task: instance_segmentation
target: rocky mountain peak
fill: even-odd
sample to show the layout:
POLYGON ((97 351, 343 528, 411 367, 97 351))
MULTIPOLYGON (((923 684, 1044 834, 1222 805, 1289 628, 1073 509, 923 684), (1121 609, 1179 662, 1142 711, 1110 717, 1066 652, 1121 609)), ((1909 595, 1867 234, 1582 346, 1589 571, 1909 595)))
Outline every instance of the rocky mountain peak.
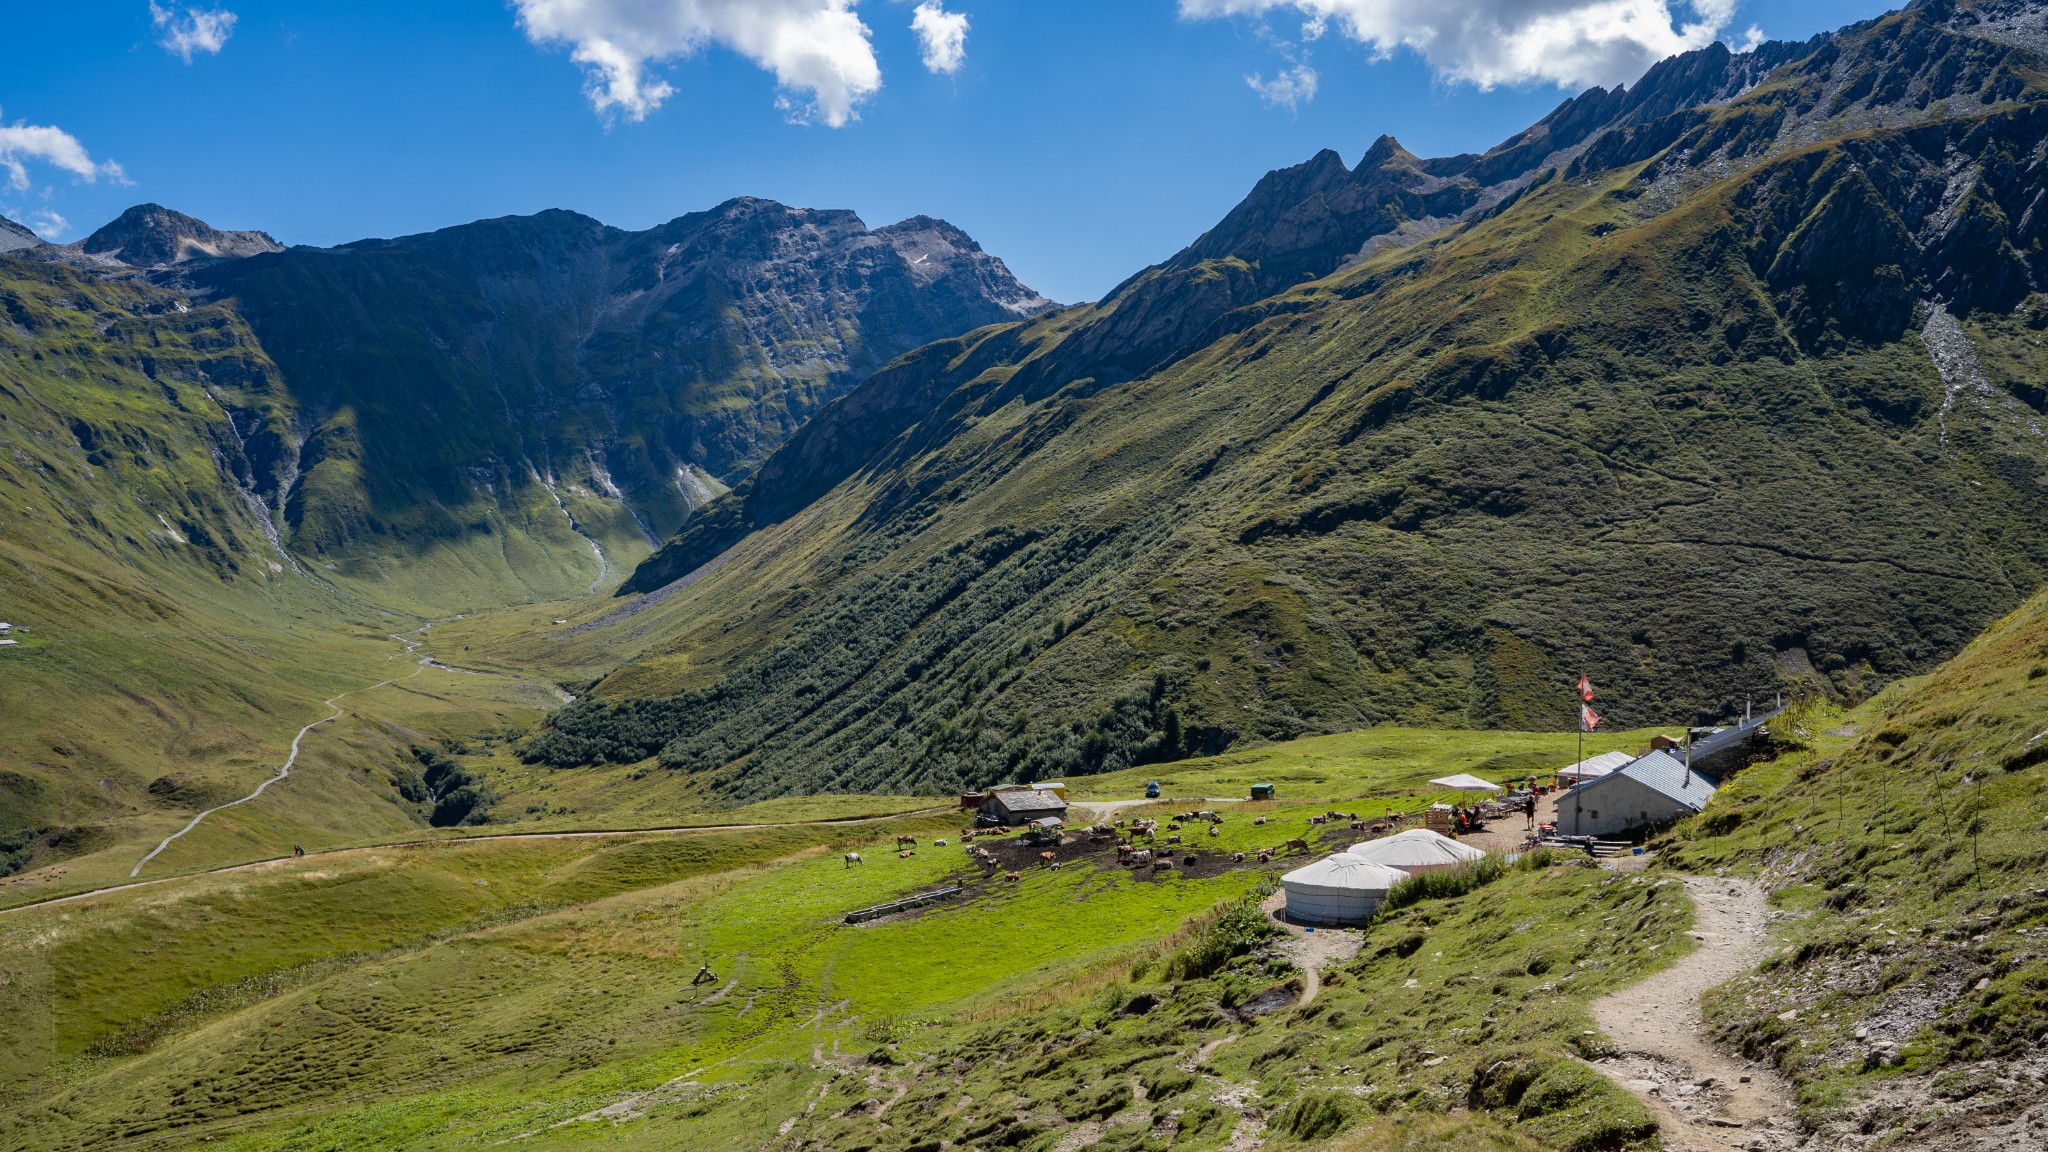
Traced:
POLYGON ((222 231, 194 217, 151 203, 131 207, 114 220, 88 236, 78 247, 86 254, 113 259, 136 267, 151 268, 211 259, 227 259, 284 251, 284 247, 266 233, 255 231, 222 231))
POLYGON ((1059 306, 1055 302, 1030 289, 1015 278, 1001 260, 985 252, 966 232, 942 219, 920 215, 874 230, 874 235, 899 253, 915 283, 930 285, 947 278, 960 279, 964 289, 992 301, 1007 312, 1021 319, 1059 306))
POLYGON ((0 252, 10 252, 38 246, 44 243, 38 235, 26 227, 6 217, 0 217, 0 252))

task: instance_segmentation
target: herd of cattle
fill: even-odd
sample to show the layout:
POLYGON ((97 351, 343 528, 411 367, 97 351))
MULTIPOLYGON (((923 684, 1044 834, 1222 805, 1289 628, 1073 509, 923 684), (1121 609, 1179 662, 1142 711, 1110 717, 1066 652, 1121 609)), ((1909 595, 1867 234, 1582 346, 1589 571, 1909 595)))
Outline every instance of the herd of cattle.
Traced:
MULTIPOLYGON (((1174 866, 1177 846, 1181 846, 1180 864, 1192 867, 1198 859, 1184 844, 1184 825, 1206 823, 1206 836, 1219 837, 1223 815, 1207 810, 1182 813, 1169 817, 1162 844, 1158 818, 1118 820, 1089 827, 1080 834, 1094 841, 1116 840, 1116 860, 1121 866, 1158 871, 1174 866)), ((960 836, 966 855, 989 876, 999 875, 1002 882, 1015 883, 1021 879, 1021 870, 1007 870, 994 853, 973 841, 1007 834, 1014 829, 1000 827, 963 829, 960 836)), ((1250 858, 1263 865, 1278 856, 1310 852, 1307 840, 1297 837, 1271 848, 1261 848, 1250 854, 1241 851, 1231 854, 1231 863, 1243 864, 1250 858)), ((1352 830, 1385 831, 1385 825, 1360 821, 1356 815, 1333 811, 1308 819, 1312 826, 1347 820, 1352 830)), ((914 836, 898 835, 894 844, 900 859, 914 856, 920 843, 914 836)), ((1047 850, 1038 852, 1034 864, 1054 871, 1063 867, 1055 851, 1047 850)), ((865 863, 858 852, 845 853, 846 867, 865 863)), ((946 838, 935 839, 932 847, 943 848, 950 846, 946 838)), ((1253 825, 1265 826, 1268 817, 1256 816, 1253 825)))

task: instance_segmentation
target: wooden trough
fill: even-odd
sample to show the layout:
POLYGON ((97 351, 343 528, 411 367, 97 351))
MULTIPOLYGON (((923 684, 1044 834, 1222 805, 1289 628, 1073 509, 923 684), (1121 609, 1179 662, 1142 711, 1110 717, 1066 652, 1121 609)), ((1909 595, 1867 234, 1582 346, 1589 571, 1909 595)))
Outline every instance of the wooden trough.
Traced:
POLYGON ((857 924, 952 897, 964 890, 962 886, 952 886, 939 890, 918 894, 891 902, 852 911, 845 914, 843 922, 847 924, 857 924))

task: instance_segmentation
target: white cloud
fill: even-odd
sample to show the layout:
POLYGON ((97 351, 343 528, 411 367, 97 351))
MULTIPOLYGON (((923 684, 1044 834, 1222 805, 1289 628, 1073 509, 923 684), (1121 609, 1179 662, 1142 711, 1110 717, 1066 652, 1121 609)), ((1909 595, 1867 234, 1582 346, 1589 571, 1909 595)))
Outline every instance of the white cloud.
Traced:
POLYGON ((1658 59, 1711 44, 1733 19, 1737 0, 1620 0, 1178 0, 1184 19, 1263 15, 1289 9, 1305 18, 1304 39, 1312 39, 1330 27, 1386 56, 1404 47, 1419 54, 1441 77, 1486 88, 1507 84, 1547 83, 1569 88, 1632 82, 1658 59))
POLYGON ((853 10, 856 0, 512 0, 524 33, 536 44, 568 44, 574 61, 586 68, 586 93, 599 113, 616 110, 630 120, 642 120, 675 93, 674 88, 649 69, 658 62, 690 56, 710 43, 727 47, 773 73, 781 87, 801 98, 782 97, 777 103, 799 121, 818 120, 837 128, 855 117, 858 104, 881 88, 881 74, 866 27, 853 10))
POLYGON ((42 237, 53 240, 62 236, 70 227, 70 223, 65 217, 51 209, 44 208, 32 211, 21 221, 42 237))
POLYGON ((18 123, 11 126, 0 122, 0 171, 5 173, 8 187, 15 192, 24 192, 31 188, 27 164, 35 162, 59 169, 89 183, 96 182, 102 175, 118 183, 127 183, 125 172, 114 162, 95 163, 83 145, 71 134, 53 126, 41 126, 18 123))
POLYGON ((963 64, 965 55, 965 42, 970 22, 965 14, 946 12, 937 0, 925 0, 915 7, 911 27, 921 41, 923 64, 932 73, 955 74, 963 64))
POLYGON ((153 23, 159 34, 159 44, 189 65, 195 53, 218 54, 231 35, 237 20, 236 13, 222 9, 204 10, 189 7, 179 10, 161 7, 152 0, 149 5, 153 23))
POLYGON ((1269 81, 1256 73, 1245 78, 1247 83, 1268 106, 1285 107, 1291 111, 1298 109, 1299 105, 1312 101, 1316 93, 1319 79, 1318 73, 1306 64, 1296 64, 1291 68, 1282 70, 1269 81))

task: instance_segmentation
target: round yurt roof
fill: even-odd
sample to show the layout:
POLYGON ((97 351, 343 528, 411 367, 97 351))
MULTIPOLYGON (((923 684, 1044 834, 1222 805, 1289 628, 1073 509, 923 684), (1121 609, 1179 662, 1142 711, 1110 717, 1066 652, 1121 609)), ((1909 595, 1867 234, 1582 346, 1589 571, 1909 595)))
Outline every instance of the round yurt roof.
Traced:
POLYGON ((1285 874, 1282 878, 1283 885, 1289 892, 1316 895, 1381 894, 1409 876, 1406 872, 1358 857, 1340 853, 1285 874))
POLYGON ((1447 866, 1465 863, 1483 857, 1485 852, 1428 829, 1412 829, 1393 836, 1354 844, 1347 850, 1347 854, 1394 869, 1447 866))

